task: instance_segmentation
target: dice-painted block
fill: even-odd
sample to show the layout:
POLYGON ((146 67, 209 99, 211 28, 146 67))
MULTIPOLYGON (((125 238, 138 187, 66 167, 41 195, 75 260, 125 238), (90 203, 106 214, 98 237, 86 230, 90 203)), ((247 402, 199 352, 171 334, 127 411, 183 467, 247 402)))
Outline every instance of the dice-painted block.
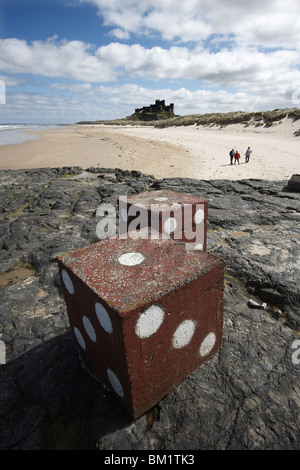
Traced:
POLYGON ((208 203, 206 199, 193 195, 167 190, 160 190, 156 191, 150 191, 119 199, 120 221, 120 236, 125 238, 130 231, 150 227, 155 231, 162 234, 162 238, 171 238, 186 243, 188 248, 206 251, 207 231, 207 223, 208 203))
POLYGON ((218 351, 222 340, 223 307, 224 261, 206 252, 186 250, 185 245, 171 239, 143 240, 132 240, 109 239, 58 257, 62 288, 66 303, 71 329, 84 359, 116 396, 121 404, 134 419, 143 414, 173 389, 185 378, 218 351))

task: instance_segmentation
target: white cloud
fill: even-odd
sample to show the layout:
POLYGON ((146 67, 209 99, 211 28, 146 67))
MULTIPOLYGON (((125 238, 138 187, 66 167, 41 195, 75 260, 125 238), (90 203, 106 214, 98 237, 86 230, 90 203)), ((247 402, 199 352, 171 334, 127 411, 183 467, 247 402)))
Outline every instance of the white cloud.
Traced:
POLYGON ((116 38, 120 40, 126 40, 130 38, 130 33, 129 35, 128 31, 124 31, 123 29, 117 28, 115 29, 114 29, 109 33, 110 35, 111 36, 116 38))
POLYGON ((95 103, 93 97, 82 95, 77 95, 73 96, 65 94, 58 94, 30 93, 19 92, 15 93, 7 93, 5 112, 5 122, 58 123, 73 123, 82 119, 89 119, 92 115, 96 120, 99 113, 99 103, 95 103))
POLYGON ((129 115, 137 108, 151 103, 157 98, 175 103, 175 112, 182 114, 237 110, 258 110, 293 106, 291 98, 300 85, 300 2, 296 0, 273 0, 244 2, 239 0, 109 0, 68 0, 76 3, 81 2, 95 5, 103 22, 110 30, 107 35, 118 40, 99 47, 79 41, 60 40, 56 36, 45 41, 28 42, 17 38, 0 39, 0 68, 3 80, 9 87, 22 86, 22 90, 37 90, 28 74, 39 77, 35 84, 42 93, 8 93, 5 114, 24 112, 27 105, 29 116, 36 114, 45 120, 66 121, 108 119, 129 115), (136 44, 126 43, 133 36, 136 44), (147 86, 138 86, 146 80, 147 86), (154 82, 152 90, 148 81, 154 82), (48 78, 42 85, 42 77, 48 78), (155 43, 156 47, 148 46, 155 43))
MULTIPOLYGON (((291 94, 283 101, 282 95, 278 98, 275 89, 270 88, 267 95, 250 95, 246 92, 231 92, 224 90, 209 90, 203 89, 192 91, 182 87, 174 90, 170 88, 162 88, 154 90, 131 83, 119 86, 92 86, 92 93, 75 93, 77 95, 32 93, 8 93, 5 109, 6 122, 16 121, 54 123, 73 123, 83 120, 102 120, 122 118, 132 114, 136 108, 152 103, 157 99, 165 99, 167 103, 175 103, 175 113, 180 115, 191 114, 201 114, 213 112, 224 112, 242 110, 265 110, 277 107, 277 98, 284 107, 291 107, 291 94)), ((70 86, 66 83, 66 88, 70 86)), ((59 84, 61 90, 62 84, 59 84)), ((282 92, 286 91, 285 87, 282 92)))
POLYGON ((54 83, 50 85, 50 88, 65 91, 76 93, 91 94, 93 94, 92 87, 92 85, 88 83, 75 84, 59 83, 54 83))
POLYGON ((65 41, 59 42, 52 39, 45 42, 39 41, 28 43, 26 41, 14 38, 0 39, 0 69, 10 74, 16 74, 27 73, 49 77, 65 77, 74 79, 94 82, 108 81, 114 78, 111 74, 111 69, 109 69, 102 63, 90 52, 91 46, 80 41, 65 41))
MULTIPOLYGON (((130 45, 118 43, 111 43, 93 51, 89 45, 79 41, 59 42, 53 40, 44 42, 38 41, 31 43, 16 39, 5 39, 0 41, 0 67, 3 72, 8 74, 29 73, 47 77, 73 79, 84 83, 73 86, 73 91, 89 91, 89 86, 85 83, 103 83, 126 78, 132 80, 136 78, 156 81, 161 80, 193 80, 211 87, 223 87, 238 88, 242 91, 255 86, 263 92, 264 87, 278 83, 300 83, 299 54, 296 50, 277 50, 266 53, 253 48, 242 46, 231 50, 225 49, 216 52, 212 52, 199 48, 189 49, 185 47, 173 46, 168 49, 157 47, 148 49, 138 44, 130 45)), ((51 86, 58 88, 57 83, 51 86)))
POLYGON ((8 87, 15 87, 21 85, 22 85, 28 82, 28 79, 23 78, 16 76, 0 75, 0 80, 4 81, 7 88, 8 87))
POLYGON ((95 54, 103 64, 122 75, 133 77, 145 78, 153 80, 172 79, 181 79, 201 81, 205 81, 211 86, 250 87, 252 83, 260 82, 262 87, 270 81, 274 83, 286 78, 287 74, 295 81, 300 79, 300 73, 297 67, 299 60, 297 51, 284 50, 274 51, 267 53, 260 52, 252 48, 241 47, 231 50, 223 50, 216 53, 203 50, 189 49, 185 47, 173 47, 166 49, 159 47, 147 49, 137 44, 130 46, 118 43, 112 43, 98 49, 95 54))
POLYGON ((221 38, 233 34, 237 43, 259 45, 263 47, 295 47, 295 41, 300 41, 300 4, 298 0, 268 0, 263 2, 259 0, 252 0, 248 2, 237 0, 226 1, 222 0, 159 0, 115 0, 111 1, 103 0, 80 0, 97 6, 99 14, 103 18, 105 25, 121 29, 129 34, 140 35, 150 35, 154 33, 167 40, 194 41, 198 42, 204 39, 208 39, 213 33, 221 38))

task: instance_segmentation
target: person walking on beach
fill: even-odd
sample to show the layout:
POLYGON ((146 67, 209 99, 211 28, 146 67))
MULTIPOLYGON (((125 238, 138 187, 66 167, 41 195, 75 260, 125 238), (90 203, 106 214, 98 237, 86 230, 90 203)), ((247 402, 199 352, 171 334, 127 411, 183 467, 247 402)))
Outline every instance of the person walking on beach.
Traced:
POLYGON ((233 159, 235 155, 235 150, 233 149, 229 152, 230 158, 230 163, 232 166, 233 162, 233 159))
POLYGON ((236 151, 234 157, 235 160, 234 163, 235 165, 237 161, 239 165, 239 163, 240 155, 238 151, 236 151))
POLYGON ((252 153, 252 149, 251 151, 250 147, 248 147, 245 153, 245 162, 248 163, 250 158, 250 154, 252 153))

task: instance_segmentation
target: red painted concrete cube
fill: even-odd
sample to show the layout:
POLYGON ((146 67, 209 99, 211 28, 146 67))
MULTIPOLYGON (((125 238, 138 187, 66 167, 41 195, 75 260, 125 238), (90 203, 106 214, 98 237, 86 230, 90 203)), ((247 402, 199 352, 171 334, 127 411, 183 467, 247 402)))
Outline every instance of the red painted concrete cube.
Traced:
POLYGON ((91 367, 109 387, 132 418, 137 418, 152 407, 220 348, 222 336, 223 310, 224 262, 213 255, 200 251, 186 250, 185 245, 172 240, 110 239, 58 257, 59 270, 71 328, 83 357, 91 367))
POLYGON ((129 231, 150 227, 156 232, 162 234, 162 238, 171 238, 187 243, 186 247, 190 249, 206 251, 207 231, 207 223, 208 203, 206 199, 193 195, 167 190, 160 190, 156 191, 150 191, 127 197, 121 197, 119 201, 120 219, 120 225, 119 229, 121 238, 126 238, 129 231))

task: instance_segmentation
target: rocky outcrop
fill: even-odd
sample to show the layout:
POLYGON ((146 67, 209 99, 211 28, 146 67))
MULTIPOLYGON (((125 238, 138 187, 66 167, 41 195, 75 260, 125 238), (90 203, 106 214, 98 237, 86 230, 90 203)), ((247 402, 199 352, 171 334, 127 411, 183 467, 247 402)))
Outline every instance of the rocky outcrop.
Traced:
POLYGON ((300 194, 286 190, 287 183, 256 180, 231 181, 227 180, 205 181, 177 178, 158 180, 151 176, 129 171, 71 167, 62 169, 4 170, 0 172, 1 241, 0 340, 5 341, 7 365, 0 365, 0 449, 13 449, 185 450, 210 449, 300 449, 299 417, 300 405, 300 337, 299 287, 300 261, 300 194), (96 242, 97 207, 106 201, 117 206, 118 195, 135 194, 142 191, 162 188, 191 193, 207 198, 209 203, 208 228, 208 249, 226 260, 224 326, 222 347, 217 354, 183 382, 146 415, 133 422, 119 406, 113 396, 92 377, 81 358, 71 335, 59 281, 56 259, 58 254, 96 242), (22 276, 17 275, 22 266, 22 276))
POLYGON ((288 182, 287 189, 287 190, 293 192, 300 192, 300 176, 299 174, 295 174, 295 176, 294 174, 288 182))

